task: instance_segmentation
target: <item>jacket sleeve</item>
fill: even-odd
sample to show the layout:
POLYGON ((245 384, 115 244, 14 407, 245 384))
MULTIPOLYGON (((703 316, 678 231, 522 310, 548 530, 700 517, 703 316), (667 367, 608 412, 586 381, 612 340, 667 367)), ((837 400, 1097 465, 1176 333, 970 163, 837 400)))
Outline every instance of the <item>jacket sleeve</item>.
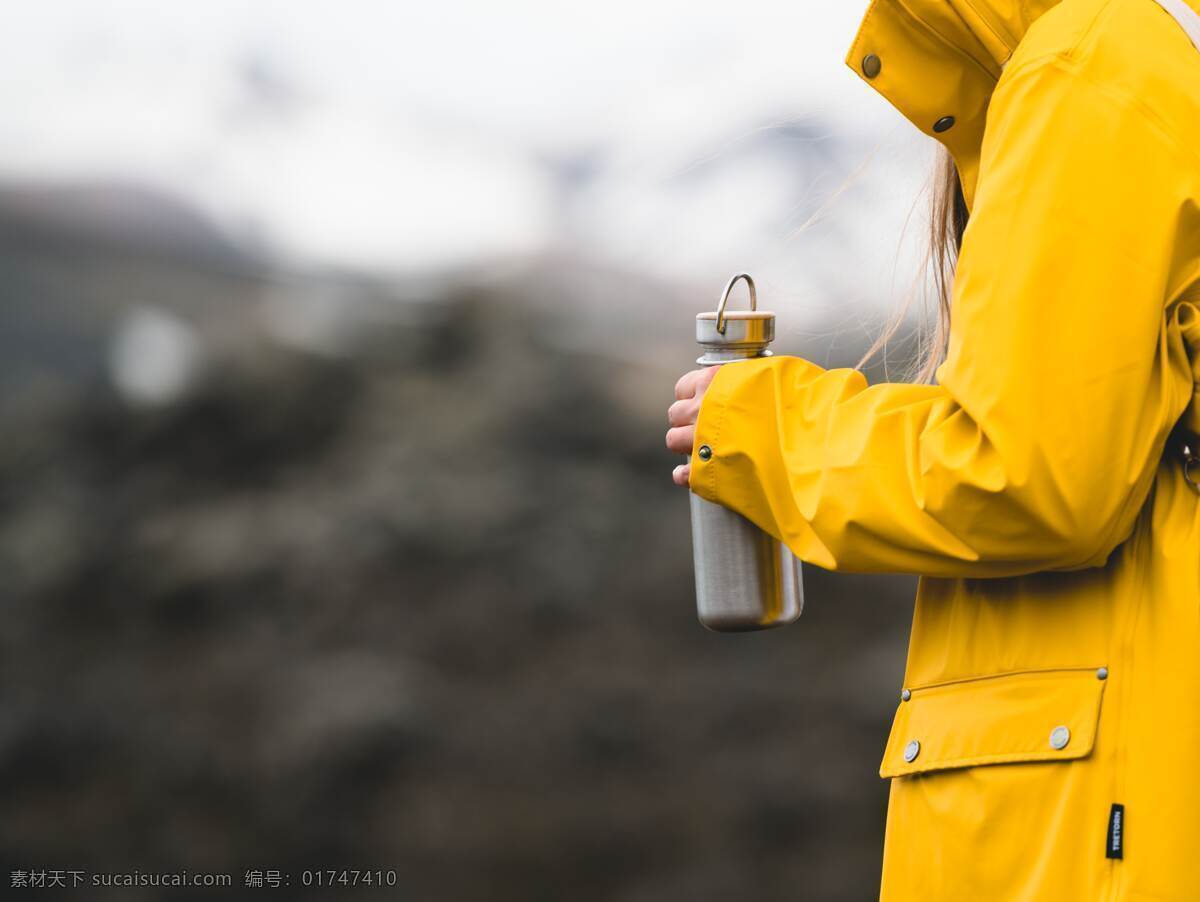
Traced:
POLYGON ((1165 341, 1164 308, 1185 256, 1176 250, 1193 169, 1176 139, 1139 106, 1072 70, 1070 61, 1051 58, 1005 73, 991 101, 977 189, 954 280, 948 353, 932 385, 880 384, 869 387, 858 370, 822 368, 801 358, 775 357, 726 365, 719 370, 700 407, 689 486, 698 495, 736 510, 787 544, 801 559, 829 569, 920 573, 933 576, 989 577, 1097 566, 1128 536, 1151 485, 1170 430, 1191 396, 1191 379, 1165 341), (706 444, 713 452, 706 462, 695 451, 706 444))

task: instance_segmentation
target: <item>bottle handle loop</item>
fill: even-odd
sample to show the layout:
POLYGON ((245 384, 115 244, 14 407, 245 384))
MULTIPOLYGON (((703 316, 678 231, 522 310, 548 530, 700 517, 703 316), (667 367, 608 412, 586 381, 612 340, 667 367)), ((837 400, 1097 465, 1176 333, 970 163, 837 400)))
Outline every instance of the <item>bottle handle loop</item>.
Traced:
POLYGON ((754 281, 749 274, 743 272, 736 275, 726 284, 719 301, 717 309, 716 327, 717 333, 725 334, 725 309, 731 292, 738 281, 744 279, 748 287, 751 311, 756 310, 756 290, 754 281))

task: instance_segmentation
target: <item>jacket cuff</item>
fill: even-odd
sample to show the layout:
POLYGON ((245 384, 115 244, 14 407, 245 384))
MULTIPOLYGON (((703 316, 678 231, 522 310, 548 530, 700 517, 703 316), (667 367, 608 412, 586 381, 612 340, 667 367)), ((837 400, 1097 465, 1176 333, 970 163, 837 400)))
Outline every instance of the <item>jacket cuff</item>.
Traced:
POLYGON ((775 363, 780 358, 766 357, 722 365, 704 394, 698 416, 690 465, 689 489, 694 493, 711 502, 737 510, 733 497, 722 497, 723 477, 728 475, 732 460, 742 456, 725 447, 723 440, 727 435, 735 437, 746 432, 746 425, 738 422, 739 417, 734 400, 746 383, 753 380, 763 369, 775 363))

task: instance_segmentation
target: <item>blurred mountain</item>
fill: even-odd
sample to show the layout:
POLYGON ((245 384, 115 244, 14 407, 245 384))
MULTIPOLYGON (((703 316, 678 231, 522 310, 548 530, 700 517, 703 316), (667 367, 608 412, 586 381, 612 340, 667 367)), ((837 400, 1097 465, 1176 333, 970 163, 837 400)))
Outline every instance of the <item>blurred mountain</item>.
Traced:
POLYGON ((77 251, 88 249, 232 271, 262 271, 262 255, 250 251, 244 239, 235 241, 193 208, 189 202, 135 182, 94 181, 69 184, 32 185, 28 183, 0 184, 0 241, 7 250, 48 244, 77 251))
POLYGON ((265 259, 234 241, 182 200, 133 184, 97 183, 49 186, 8 185, 0 188, 0 295, 4 299, 0 327, 0 396, 105 377, 112 338, 129 312, 146 306, 169 311, 185 320, 217 322, 230 311, 242 312, 268 270, 265 259))

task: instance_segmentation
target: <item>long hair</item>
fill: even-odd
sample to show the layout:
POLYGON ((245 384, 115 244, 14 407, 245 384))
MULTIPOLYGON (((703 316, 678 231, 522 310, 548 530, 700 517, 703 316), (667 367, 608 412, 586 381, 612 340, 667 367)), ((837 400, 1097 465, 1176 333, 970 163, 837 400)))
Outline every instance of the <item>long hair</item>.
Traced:
MULTIPOLYGON (((954 273, 967 222, 968 214, 957 168, 950 154, 939 146, 929 185, 930 207, 930 233, 921 270, 930 274, 935 313, 931 330, 926 312, 918 322, 915 356, 906 370, 907 381, 922 383, 932 382, 937 368, 946 355, 950 324, 950 302, 954 273)), ((915 290, 909 292, 904 301, 892 314, 883 330, 857 364, 859 370, 880 351, 886 355, 887 345, 903 325, 916 296, 926 297, 925 293, 915 290)))

